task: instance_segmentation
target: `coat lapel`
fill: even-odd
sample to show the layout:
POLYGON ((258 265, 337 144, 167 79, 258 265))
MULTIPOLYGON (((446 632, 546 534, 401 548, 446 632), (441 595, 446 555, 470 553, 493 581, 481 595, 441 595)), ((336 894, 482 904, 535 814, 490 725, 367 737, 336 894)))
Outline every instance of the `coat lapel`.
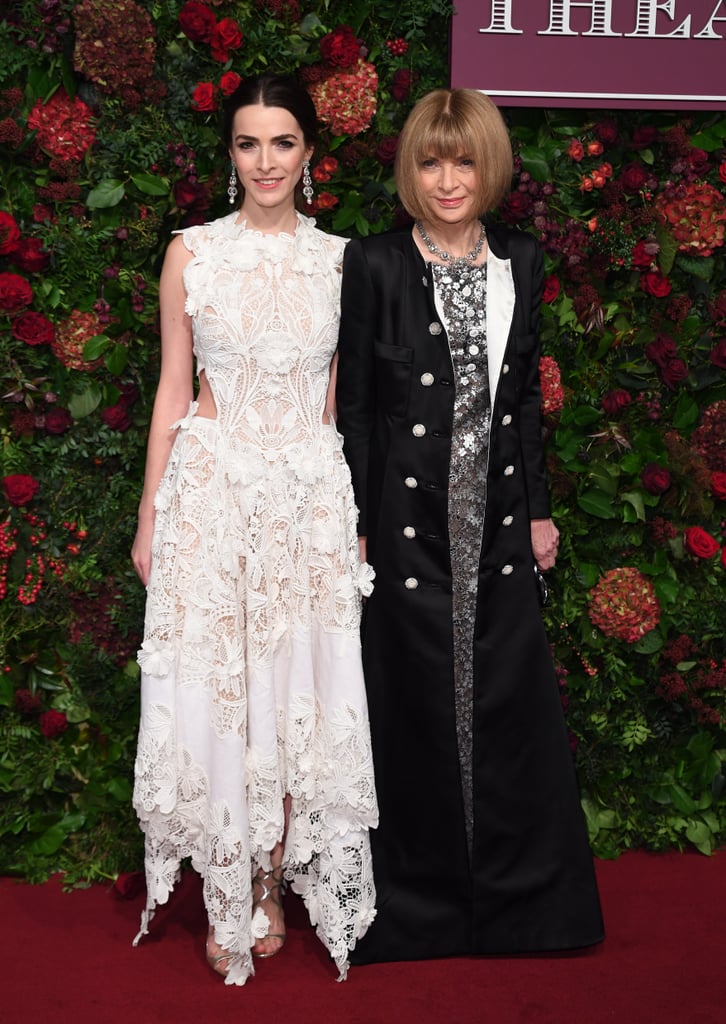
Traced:
POLYGON ((495 404, 503 359, 511 328, 515 302, 515 291, 510 259, 502 259, 496 256, 490 247, 487 258, 487 341, 489 380, 492 408, 495 404))

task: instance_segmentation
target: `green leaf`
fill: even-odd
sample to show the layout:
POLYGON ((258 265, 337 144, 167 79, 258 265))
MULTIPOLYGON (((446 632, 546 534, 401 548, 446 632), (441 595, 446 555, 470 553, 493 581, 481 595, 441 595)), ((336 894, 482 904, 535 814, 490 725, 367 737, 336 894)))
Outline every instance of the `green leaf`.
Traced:
POLYGON ((655 235, 659 246, 658 259, 658 264, 662 273, 666 276, 671 272, 677 253, 677 243, 673 235, 663 226, 658 223, 655 227, 655 235))
POLYGON ((14 686, 10 679, 7 675, 3 674, 0 677, 0 706, 12 706, 14 699, 14 686))
POLYGON ((31 842, 27 847, 30 852, 37 855, 50 854, 58 850, 65 840, 68 835, 60 822, 49 828, 40 836, 31 842))
POLYGON ((578 496, 577 501, 581 509, 587 513, 602 519, 611 519, 616 518, 616 513, 611 496, 602 491, 593 489, 578 496))
POLYGON ((115 179, 104 180, 90 192, 86 200, 86 205, 91 209, 101 209, 116 206, 123 198, 125 194, 125 188, 124 183, 115 179))
POLYGON ((107 787, 108 792, 120 803, 126 803, 131 800, 132 794, 132 786, 126 778, 118 776, 110 780, 107 787))
POLYGON ((669 793, 674 807, 683 814, 690 815, 696 811, 697 807, 696 803, 682 786, 677 782, 668 787, 669 793))
POLYGON ((690 257, 679 255, 676 262, 679 267, 686 272, 705 281, 710 281, 713 275, 715 263, 713 257, 690 257))
POLYGON ((622 493, 621 496, 622 500, 632 506, 635 511, 638 520, 644 522, 646 518, 645 513, 645 508, 642 493, 635 491, 622 493))
POLYGON ((168 179, 154 175, 143 173, 131 174, 131 179, 135 186, 144 194, 154 196, 161 196, 169 194, 169 183, 168 179))
POLYGON ((524 146, 520 148, 519 153, 523 168, 537 181, 544 182, 550 178, 551 173, 549 163, 544 157, 540 147, 530 146, 524 146))
POLYGON ((74 394, 69 401, 68 406, 70 412, 74 420, 79 420, 84 418, 94 412, 101 402, 101 392, 97 385, 91 384, 82 394, 74 394))
POLYGON ((110 343, 108 336, 102 334, 91 337, 85 344, 83 350, 83 359, 88 362, 94 361, 101 356, 108 347, 110 343))
POLYGON ((125 345, 119 344, 115 344, 107 353, 105 357, 105 364, 109 372, 115 376, 120 376, 128 364, 128 349, 125 345))
POLYGON ((673 413, 673 426, 679 431, 688 429, 697 422, 699 415, 699 409, 698 404, 688 393, 684 393, 680 396, 673 413))
POLYGON ((663 638, 657 629, 652 629, 647 633, 634 645, 634 649, 639 653, 648 655, 659 651, 663 646, 663 638))
POLYGON ((702 853, 709 855, 712 853, 715 847, 715 838, 707 824, 703 821, 695 821, 690 823, 686 829, 686 838, 702 853))

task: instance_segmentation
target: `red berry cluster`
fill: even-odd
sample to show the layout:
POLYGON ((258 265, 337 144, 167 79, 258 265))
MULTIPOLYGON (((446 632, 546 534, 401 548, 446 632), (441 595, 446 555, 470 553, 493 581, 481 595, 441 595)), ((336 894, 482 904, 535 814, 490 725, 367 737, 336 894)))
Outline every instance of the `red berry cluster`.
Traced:
POLYGON ((10 520, 0 524, 0 600, 4 599, 7 593, 8 562, 13 553, 17 550, 17 529, 11 526, 10 520))
POLYGON ((394 56, 404 56, 408 49, 408 43, 401 37, 395 39, 386 41, 386 45, 390 52, 394 56))

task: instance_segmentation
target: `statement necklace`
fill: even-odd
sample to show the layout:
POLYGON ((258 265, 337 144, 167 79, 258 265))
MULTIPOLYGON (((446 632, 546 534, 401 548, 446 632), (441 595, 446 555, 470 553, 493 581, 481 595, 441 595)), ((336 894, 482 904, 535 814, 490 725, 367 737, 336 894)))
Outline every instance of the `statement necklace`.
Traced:
POLYGON ((459 257, 453 256, 449 253, 440 249, 433 241, 427 233, 421 221, 416 221, 416 227, 421 237, 429 251, 443 261, 453 265, 469 263, 475 263, 481 252, 486 238, 486 234, 484 225, 480 223, 480 234, 477 242, 473 249, 466 255, 459 257))

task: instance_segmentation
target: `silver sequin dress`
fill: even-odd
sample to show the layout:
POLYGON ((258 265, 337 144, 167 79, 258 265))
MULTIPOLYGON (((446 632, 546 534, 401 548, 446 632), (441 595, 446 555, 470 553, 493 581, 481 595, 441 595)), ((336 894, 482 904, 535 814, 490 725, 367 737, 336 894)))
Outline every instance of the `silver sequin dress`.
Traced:
POLYGON ((457 738, 468 843, 471 851, 473 836, 472 730, 473 708, 473 644, 476 610, 478 572, 487 494, 486 488, 491 412, 486 339, 486 264, 478 266, 458 262, 452 265, 432 263, 438 308, 446 325, 455 378, 455 396, 449 480, 449 508, 448 512, 453 594, 454 677, 457 738))

